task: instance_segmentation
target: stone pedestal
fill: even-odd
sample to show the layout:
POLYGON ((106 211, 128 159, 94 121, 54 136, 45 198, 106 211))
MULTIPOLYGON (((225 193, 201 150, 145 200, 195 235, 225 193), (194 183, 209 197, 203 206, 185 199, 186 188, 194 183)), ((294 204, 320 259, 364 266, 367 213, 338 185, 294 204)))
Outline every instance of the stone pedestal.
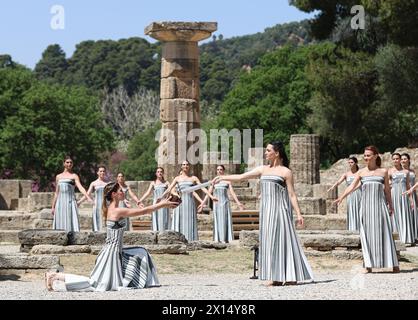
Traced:
POLYGON ((297 134, 295 135, 291 135, 290 142, 290 166, 293 172, 295 183, 316 184, 320 182, 320 171, 319 173, 320 164, 319 135, 309 134, 297 134))
POLYGON ((164 168, 166 178, 170 181, 177 175, 182 161, 188 159, 191 163, 191 172, 201 179, 202 164, 189 158, 194 156, 186 153, 192 145, 198 147, 201 142, 198 138, 186 138, 191 129, 200 129, 199 80, 199 56, 198 41, 208 38, 217 28, 217 23, 213 22, 154 22, 145 28, 145 34, 150 36, 162 42, 160 105, 160 118, 162 122, 162 133, 160 137, 158 155, 158 165, 164 168))

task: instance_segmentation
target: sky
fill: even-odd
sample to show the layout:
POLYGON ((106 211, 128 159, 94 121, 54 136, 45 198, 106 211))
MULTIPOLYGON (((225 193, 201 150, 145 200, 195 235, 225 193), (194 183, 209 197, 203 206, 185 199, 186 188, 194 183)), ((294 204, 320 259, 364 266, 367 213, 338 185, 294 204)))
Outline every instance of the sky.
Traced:
POLYGON ((261 32, 266 28, 282 23, 312 18, 314 14, 307 14, 288 4, 288 0, 122 0, 118 1, 112 0, 0 0, 0 54, 10 54, 13 60, 33 69, 47 46, 51 44, 59 44, 69 58, 73 53, 77 44, 86 40, 115 40, 132 37, 140 37, 152 42, 156 41, 144 34, 144 28, 154 21, 212 21, 218 23, 218 29, 214 34, 221 34, 226 38, 261 32))

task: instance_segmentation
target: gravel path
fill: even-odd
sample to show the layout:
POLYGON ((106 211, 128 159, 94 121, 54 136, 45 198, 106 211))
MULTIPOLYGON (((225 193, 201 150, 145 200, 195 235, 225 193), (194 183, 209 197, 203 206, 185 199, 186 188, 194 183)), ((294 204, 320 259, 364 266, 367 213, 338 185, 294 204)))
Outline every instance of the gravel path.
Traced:
POLYGON ((45 289, 43 281, 39 280, 39 275, 34 279, 19 279, 0 275, 0 296, 0 300, 7 299, 46 299, 75 300, 92 299, 96 300, 105 299, 116 299, 120 300, 137 299, 147 300, 152 299, 164 300, 168 299, 172 300, 187 299, 193 300, 214 299, 236 300, 267 299, 372 299, 388 299, 392 300, 401 299, 418 299, 418 270, 405 270, 399 274, 383 273, 378 273, 363 275, 360 267, 347 272, 341 271, 315 272, 316 282, 314 283, 295 286, 277 287, 266 287, 263 281, 249 279, 247 275, 228 274, 208 275, 201 274, 197 275, 159 275, 161 287, 149 289, 99 293, 91 292, 86 293, 72 292, 49 292, 45 289))

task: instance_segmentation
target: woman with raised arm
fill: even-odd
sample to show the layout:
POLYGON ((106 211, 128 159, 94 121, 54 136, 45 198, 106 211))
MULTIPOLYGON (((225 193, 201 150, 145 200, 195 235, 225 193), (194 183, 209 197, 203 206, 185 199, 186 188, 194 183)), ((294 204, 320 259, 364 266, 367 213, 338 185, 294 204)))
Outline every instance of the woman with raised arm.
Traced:
MULTIPOLYGON (((128 199, 128 195, 135 201, 138 207, 143 207, 139 200, 135 194, 131 189, 125 182, 125 178, 124 173, 120 172, 117 175, 117 181, 121 187, 123 191, 125 196, 123 200, 119 202, 119 207, 124 208, 129 208, 131 207, 130 203, 128 199)), ((126 230, 129 231, 130 229, 130 223, 129 218, 126 218, 126 230)))
MULTIPOLYGON (((201 203, 204 201, 194 192, 192 193, 188 193, 182 194, 181 203, 173 212, 171 229, 181 233, 185 236, 188 241, 198 240, 197 215, 194 197, 201 203)), ((177 192, 181 193, 182 189, 188 188, 196 184, 200 184, 200 180, 196 176, 190 175, 190 163, 186 160, 182 162, 180 174, 175 178, 165 192, 163 193, 162 198, 169 194, 176 184, 177 186, 177 192)), ((216 201, 217 199, 210 195, 206 187, 201 189, 212 199, 216 201)))
POLYGON ((112 182, 105 186, 104 192, 103 209, 103 219, 106 221, 107 231, 106 241, 96 260, 95 266, 89 277, 70 274, 53 272, 45 274, 46 285, 48 290, 54 290, 53 285, 54 281, 63 281, 67 291, 109 291, 120 290, 126 288, 135 288, 137 289, 155 286, 159 286, 156 270, 152 259, 147 250, 141 247, 137 247, 123 248, 123 237, 125 229, 126 218, 150 213, 164 207, 176 207, 179 203, 163 200, 157 204, 144 208, 123 208, 119 207, 119 202, 124 200, 124 192, 117 182, 112 182))
MULTIPOLYGON (((157 167, 155 175, 156 179, 150 183, 148 190, 145 193, 139 200, 140 205, 151 193, 153 190, 153 204, 157 203, 157 199, 161 197, 167 189, 169 185, 168 181, 164 180, 164 169, 161 167, 157 167)), ((162 208, 152 213, 152 231, 163 231, 169 229, 169 222, 170 218, 169 213, 169 208, 162 208)))
MULTIPOLYGON (((354 231, 359 231, 360 225, 359 213, 361 197, 360 183, 355 189, 347 198, 347 230, 354 231)), ((347 187, 350 186, 354 179, 355 175, 359 170, 357 157, 352 156, 348 158, 348 163, 350 170, 343 174, 337 182, 330 188, 326 191, 328 192, 332 190, 344 181, 346 181, 347 187)))
POLYGON ((56 229, 70 231, 80 231, 77 203, 75 197, 75 185, 81 193, 92 203, 92 200, 87 193, 83 186, 82 186, 78 175, 72 172, 73 165, 73 161, 70 156, 66 156, 64 160, 64 171, 56 176, 56 190, 54 196, 52 205, 53 223, 53 229, 56 229))
POLYGON ((392 226, 390 220, 390 216, 393 212, 388 173, 386 169, 380 168, 381 164, 381 159, 378 151, 375 146, 367 146, 364 151, 364 159, 366 163, 366 167, 358 171, 353 182, 338 199, 334 201, 337 205, 354 190, 360 181, 362 185, 362 194, 360 208, 360 235, 365 271, 363 272, 368 273, 372 272, 372 268, 392 268, 393 272, 399 272, 399 265, 396 253, 395 244, 392 235, 392 226))
POLYGON ((411 206, 410 198, 408 196, 404 196, 401 194, 410 188, 409 177, 409 170, 402 168, 401 161, 401 155, 397 152, 392 154, 393 167, 389 169, 388 173, 392 188, 391 189, 391 193, 394 211, 394 221, 393 230, 399 233, 399 237, 402 242, 406 244, 415 244, 415 226, 413 218, 413 212, 411 206))
MULTIPOLYGON (((414 229, 415 239, 417 242, 418 238, 418 210, 417 206, 418 206, 417 196, 415 192, 411 192, 410 197, 410 199, 413 223, 414 223, 414 229)), ((403 168, 409 171, 409 178, 410 186, 414 186, 416 182, 416 175, 414 170, 410 168, 410 155, 406 153, 402 153, 404 154, 401 154, 401 164, 403 168)))
MULTIPOLYGON (((101 214, 103 199, 103 192, 105 185, 109 182, 106 179, 106 168, 103 166, 99 166, 97 173, 98 178, 90 184, 88 191, 87 189, 87 193, 90 197, 93 191, 95 195, 93 210, 92 215, 92 231, 100 231, 102 228, 102 214, 101 214)), ((84 195, 77 203, 78 207, 86 198, 84 195)))
MULTIPOLYGON (((237 197, 235 193, 231 182, 227 181, 223 181, 214 185, 211 185, 209 189, 209 193, 213 193, 218 200, 217 202, 214 202, 213 207, 214 212, 213 217, 214 224, 213 225, 213 241, 226 243, 231 242, 233 238, 232 217, 230 203, 228 193, 229 189, 230 194, 241 210, 244 210, 244 206, 240 202, 237 197)), ((225 167, 222 165, 217 165, 217 175, 223 176, 225 173, 225 167)), ((204 200, 198 209, 203 209, 209 196, 205 196, 204 200)))
POLYGON ((303 220, 294 188, 292 171, 288 168, 289 162, 282 142, 276 141, 267 145, 265 155, 270 165, 258 167, 244 174, 228 175, 220 175, 213 180, 214 184, 223 181, 241 181, 260 177, 261 196, 260 205, 259 238, 259 279, 270 281, 269 285, 277 286, 288 284, 297 284, 298 282, 313 281, 313 273, 304 253, 296 233, 293 221, 292 206, 297 216, 297 223, 302 226, 303 220))

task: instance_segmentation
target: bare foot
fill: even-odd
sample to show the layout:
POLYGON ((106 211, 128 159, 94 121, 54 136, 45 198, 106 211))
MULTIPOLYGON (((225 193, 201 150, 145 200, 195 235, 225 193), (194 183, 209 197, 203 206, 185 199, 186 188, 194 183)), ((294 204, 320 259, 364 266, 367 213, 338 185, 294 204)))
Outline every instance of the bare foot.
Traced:
POLYGON ((371 273, 372 272, 372 268, 365 268, 363 271, 364 274, 371 273))
POLYGON ((399 273, 400 272, 400 268, 398 267, 393 267, 393 273, 399 273))
POLYGON ((49 291, 53 291, 53 283, 56 278, 56 273, 50 272, 46 272, 45 275, 45 283, 48 290, 49 291))

